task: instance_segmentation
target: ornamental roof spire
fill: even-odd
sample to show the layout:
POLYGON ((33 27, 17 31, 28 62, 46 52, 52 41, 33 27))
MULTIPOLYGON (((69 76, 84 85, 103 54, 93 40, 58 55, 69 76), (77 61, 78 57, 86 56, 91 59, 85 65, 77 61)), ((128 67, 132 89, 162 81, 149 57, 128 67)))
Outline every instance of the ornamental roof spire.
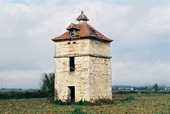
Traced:
POLYGON ((81 13, 77 18, 76 20, 80 22, 81 24, 81 22, 85 22, 89 21, 89 20, 86 15, 85 15, 83 11, 81 11, 81 13))

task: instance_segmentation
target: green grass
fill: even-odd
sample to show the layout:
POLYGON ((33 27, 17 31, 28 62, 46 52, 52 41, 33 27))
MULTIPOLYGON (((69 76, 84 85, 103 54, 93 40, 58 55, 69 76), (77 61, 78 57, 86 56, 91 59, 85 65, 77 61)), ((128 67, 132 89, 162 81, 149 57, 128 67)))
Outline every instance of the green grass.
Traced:
POLYGON ((131 114, 170 114, 170 94, 114 94, 113 97, 113 104, 106 104, 99 106, 89 106, 71 105, 67 105, 61 106, 63 105, 57 105, 53 103, 51 103, 50 99, 45 98, 41 98, 21 99, 12 99, 0 100, 0 114, 70 114, 74 113, 74 114, 78 113, 87 114, 126 114, 126 113, 131 114))

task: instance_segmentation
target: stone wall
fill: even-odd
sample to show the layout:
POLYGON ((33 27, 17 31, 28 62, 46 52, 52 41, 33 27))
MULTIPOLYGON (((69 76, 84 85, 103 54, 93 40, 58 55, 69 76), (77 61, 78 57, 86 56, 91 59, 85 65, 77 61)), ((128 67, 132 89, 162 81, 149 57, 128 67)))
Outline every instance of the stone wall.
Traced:
POLYGON ((89 88, 89 63, 90 57, 86 56, 82 57, 75 57, 75 70, 74 72, 70 72, 69 69, 69 58, 58 58, 56 59, 56 63, 55 84, 55 88, 57 91, 59 99, 63 100, 63 101, 68 99, 69 92, 68 87, 69 86, 75 86, 75 99, 76 101, 85 100, 90 100, 89 88))
POLYGON ((91 55, 95 55, 110 57, 110 43, 105 43, 100 41, 87 39, 84 39, 80 40, 75 40, 59 42, 56 42, 55 49, 56 49, 55 52, 55 56, 61 57, 64 56, 73 56, 86 55, 90 54, 91 55))
POLYGON ((81 40, 76 40, 66 41, 60 42, 56 42, 55 49, 56 49, 55 52, 56 53, 55 56, 70 56, 77 55, 77 56, 81 54, 89 54, 89 39, 85 39, 81 40))
POLYGON ((75 88, 75 99, 76 101, 83 100, 92 100, 100 98, 112 98, 111 89, 111 73, 110 52, 110 45, 109 43, 105 43, 98 41, 86 39, 81 39, 83 40, 76 40, 57 42, 56 43, 55 48, 56 46, 55 55, 55 88, 57 91, 58 95, 58 99, 65 100, 69 99, 69 86, 74 86, 75 88), (70 72, 69 63, 69 57, 73 57, 74 56, 75 58, 75 70, 74 72, 70 72))
POLYGON ((92 100, 99 99, 103 99, 107 98, 108 99, 112 99, 112 84, 111 79, 112 81, 111 72, 111 64, 110 59, 101 58, 91 57, 90 60, 90 73, 89 71, 90 75, 90 97, 92 100))
POLYGON ((110 57, 110 43, 105 43, 100 41, 94 40, 90 40, 89 44, 90 42, 89 47, 90 45, 89 49, 89 52, 90 54, 103 56, 110 57))

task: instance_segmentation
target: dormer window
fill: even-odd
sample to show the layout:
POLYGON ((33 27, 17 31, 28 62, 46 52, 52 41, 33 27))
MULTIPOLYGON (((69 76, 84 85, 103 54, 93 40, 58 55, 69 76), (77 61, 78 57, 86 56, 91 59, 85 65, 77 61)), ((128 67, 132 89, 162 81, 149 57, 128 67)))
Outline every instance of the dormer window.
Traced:
POLYGON ((96 32, 91 28, 90 29, 90 34, 97 36, 96 32))
POLYGON ((70 35, 71 37, 75 37, 76 36, 76 32, 78 32, 74 29, 71 29, 70 31, 70 35))

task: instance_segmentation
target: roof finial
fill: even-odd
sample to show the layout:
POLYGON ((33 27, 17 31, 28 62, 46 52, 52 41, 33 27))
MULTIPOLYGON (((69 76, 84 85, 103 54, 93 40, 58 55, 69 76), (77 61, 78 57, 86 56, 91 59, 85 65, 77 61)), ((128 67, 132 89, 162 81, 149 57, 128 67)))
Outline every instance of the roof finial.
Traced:
POLYGON ((81 22, 85 22, 89 21, 89 20, 86 15, 85 15, 83 11, 81 11, 81 13, 77 18, 76 20, 81 22))

